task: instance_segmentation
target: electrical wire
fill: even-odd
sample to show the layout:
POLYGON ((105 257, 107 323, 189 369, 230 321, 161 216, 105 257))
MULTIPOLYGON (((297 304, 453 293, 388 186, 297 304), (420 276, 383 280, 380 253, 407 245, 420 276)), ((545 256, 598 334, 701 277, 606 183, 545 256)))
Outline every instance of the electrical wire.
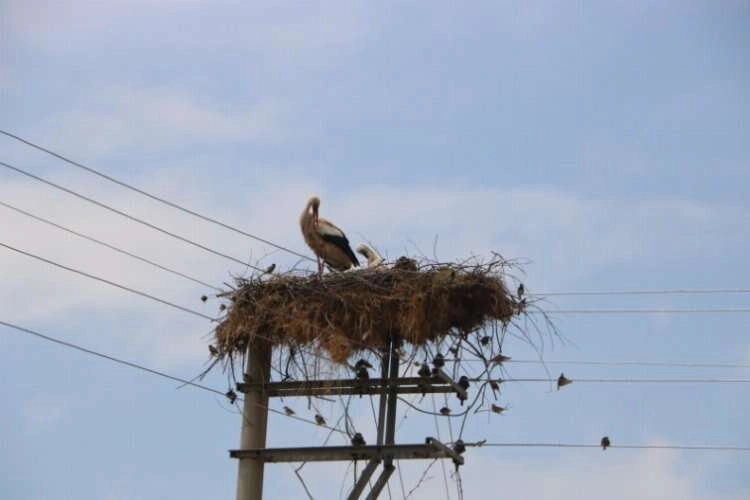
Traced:
POLYGON ((120 364, 178 382, 224 396, 224 392, 168 374, 164 372, 141 365, 83 347, 79 345, 43 334, 33 330, 0 320, 0 325, 23 332, 54 343, 120 364))
POLYGON ((108 243, 66 227, 44 218, 26 211, 7 203, 0 201, 0 205, 9 209, 38 221, 102 246, 162 270, 178 276, 219 292, 223 292, 224 290, 199 279, 167 267, 133 253, 127 251, 108 243))
MULTIPOLYGON (((181 306, 149 294, 120 284, 61 264, 0 242, 0 246, 10 250, 38 260, 57 267, 83 276, 101 282, 155 301, 214 322, 218 321, 218 318, 214 318, 189 308, 181 306)), ((335 364, 339 364, 330 358, 316 352, 315 356, 321 359, 335 364)), ((257 333, 253 336, 273 343, 275 341, 271 338, 257 333)))
MULTIPOLYGON (((215 322, 219 319, 204 314, 200 312, 168 301, 139 290, 128 287, 104 278, 99 277, 80 270, 75 269, 45 258, 0 242, 0 246, 10 250, 57 267, 118 288, 123 290, 152 300, 177 309, 200 317, 215 322)), ((339 364, 330 358, 316 352, 316 357, 334 364, 339 364)), ((271 338, 257 333, 253 336, 273 343, 275 341, 271 338)))
MULTIPOLYGON (((25 333, 63 346, 122 365, 139 370, 177 382, 200 389, 205 390, 226 397, 226 393, 219 390, 154 369, 132 362, 83 347, 79 345, 43 334, 34 330, 22 327, 15 324, 0 320, 0 325, 25 333)), ((256 403, 257 406, 267 409, 270 412, 313 425, 317 427, 324 427, 330 430, 346 434, 342 431, 331 427, 318 425, 316 422, 293 415, 289 415, 284 412, 256 403)), ((243 401, 243 398, 237 398, 238 401, 243 401)))
MULTIPOLYGON (((512 359, 502 362, 505 363, 530 364, 557 365, 581 365, 604 366, 631 366, 654 367, 702 368, 750 368, 750 364, 732 363, 687 362, 635 361, 605 361, 583 360, 573 360, 569 361, 559 360, 550 361, 546 360, 522 359, 512 359)), ((461 362, 478 363, 485 363, 485 361, 478 359, 462 359, 461 362)), ((445 361, 455 361, 450 358, 445 361)))
MULTIPOLYGON (((750 379, 725 379, 703 378, 645 378, 641 379, 625 378, 572 378, 571 381, 577 383, 653 383, 657 384, 664 383, 689 384, 717 384, 750 383, 750 379)), ((513 378, 511 379, 494 379, 493 381, 499 383, 541 382, 548 383, 555 383, 559 380, 555 378, 513 378)), ((482 382, 487 380, 474 378, 468 380, 476 382, 482 382)))
MULTIPOLYGON (((168 301, 149 294, 126 286, 53 261, 0 242, 0 246, 12 251, 19 253, 54 266, 121 289, 191 314, 213 321, 217 319, 194 310, 168 301)), ((750 379, 576 379, 575 382, 625 383, 750 383, 750 379)), ((557 379, 545 378, 530 378, 526 379, 497 380, 499 382, 555 382, 557 379)), ((330 358, 317 354, 319 358, 333 362, 330 358)))
MULTIPOLYGON (((438 413, 436 407, 434 394, 430 394, 431 398, 433 410, 432 415, 433 413, 434 422, 438 441, 442 442, 442 441, 439 423, 437 417, 438 413)), ((450 500, 450 492, 448 484, 447 474, 445 465, 444 461, 440 460, 441 464, 446 499, 450 500)))
POLYGON ((750 313, 750 308, 707 308, 703 309, 565 309, 528 311, 529 314, 545 314, 549 315, 560 314, 580 315, 587 314, 593 315, 600 314, 745 314, 750 313))
MULTIPOLYGON (((54 266, 121 289, 155 301, 214 322, 219 319, 204 314, 194 310, 168 301, 152 295, 91 274, 56 262, 45 258, 0 242, 0 246, 4 247, 9 250, 13 251, 38 260, 54 266)), ((338 364, 330 358, 318 353, 314 355, 319 358, 334 364, 338 364)), ((259 334, 255 334, 256 337, 273 342, 273 339, 259 334)), ((364 343, 360 343, 362 346, 367 347, 364 343)), ((6 205, 1 202, 0 204, 6 205)))
POLYGON ((67 188, 24 170, 4 162, 0 161, 0 165, 30 178, 62 191, 126 218, 134 222, 138 223, 176 239, 205 251, 250 268, 262 272, 265 271, 244 261, 201 244, 184 237, 129 214, 67 188))
POLYGON ((211 321, 217 321, 217 319, 194 310, 174 303, 144 292, 120 284, 104 278, 99 277, 77 269, 63 265, 53 261, 0 242, 0 246, 10 250, 29 257, 77 274, 118 288, 126 291, 149 299, 171 307, 211 321))
MULTIPOLYGON (((96 169, 83 164, 8 131, 0 129, 1 134, 54 157, 78 168, 170 207, 237 233, 314 263, 314 258, 273 242, 204 214, 200 213, 134 186, 96 169)), ((724 289, 675 289, 653 290, 626 290, 541 292, 528 295, 549 297, 554 296, 597 296, 620 295, 670 295, 693 294, 750 294, 750 288, 726 288, 724 289)), ((741 310, 727 310, 734 312, 749 312, 741 310)), ((566 314, 572 314, 572 312, 557 311, 566 314)), ((697 310, 692 312, 701 312, 697 310)))
POLYGON ((0 129, 0 133, 8 137, 18 141, 61 160, 71 165, 84 170, 99 177, 140 194, 170 207, 191 215, 198 218, 273 247, 309 261, 315 262, 315 259, 309 256, 277 244, 258 236, 218 220, 212 217, 199 213, 180 205, 150 193, 95 169, 75 161, 53 151, 7 131, 0 129))
MULTIPOLYGON (((750 451, 750 447, 740 446, 702 445, 657 445, 647 444, 643 445, 631 444, 632 445, 625 444, 623 445, 611 444, 606 448, 635 449, 679 450, 710 451, 732 451, 745 452, 750 451)), ((544 448, 602 448, 597 444, 563 443, 527 443, 521 442, 515 443, 511 442, 505 443, 489 443, 480 442, 476 443, 464 443, 468 447, 521 447, 544 448)))
MULTIPOLYGON (((22 137, 0 128, 1 134, 54 157, 73 166, 130 190, 136 192, 153 200, 198 218, 273 247, 314 263, 314 258, 270 241, 209 216, 200 213, 134 186, 105 173, 76 161, 22 137)), ((586 296, 609 295, 666 295, 689 294, 743 294, 750 293, 750 288, 737 288, 735 289, 678 289, 656 290, 630 290, 545 292, 532 294, 536 296, 586 296)))
POLYGON ((727 289, 677 289, 645 290, 614 290, 592 291, 570 291, 548 292, 528 293, 529 296, 538 297, 567 296, 612 296, 635 295, 694 295, 729 294, 750 294, 750 288, 729 288, 727 289))

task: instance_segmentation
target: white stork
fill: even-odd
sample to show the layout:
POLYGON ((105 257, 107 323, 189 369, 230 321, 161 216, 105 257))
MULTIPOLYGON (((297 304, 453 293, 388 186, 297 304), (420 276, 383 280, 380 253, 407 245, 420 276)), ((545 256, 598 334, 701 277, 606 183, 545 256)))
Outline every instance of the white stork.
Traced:
POLYGON ((305 241, 317 256, 319 273, 323 273, 324 263, 335 270, 344 271, 349 269, 353 266, 359 266, 359 263, 349 244, 349 241, 343 231, 328 220, 319 217, 319 211, 320 199, 315 196, 310 198, 300 218, 300 225, 305 241))
POLYGON ((365 244, 361 244, 357 247, 356 251, 367 259, 368 265, 368 269, 372 269, 376 268, 380 266, 384 263, 384 259, 374 250, 365 244))

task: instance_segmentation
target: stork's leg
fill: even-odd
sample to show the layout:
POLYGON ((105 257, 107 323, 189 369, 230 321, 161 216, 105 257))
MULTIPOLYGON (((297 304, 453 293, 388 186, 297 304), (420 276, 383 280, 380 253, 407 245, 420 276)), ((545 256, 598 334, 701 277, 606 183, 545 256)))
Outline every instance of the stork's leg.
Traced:
POLYGON ((323 260, 318 256, 317 259, 318 268, 318 272, 319 276, 322 276, 324 268, 323 260))

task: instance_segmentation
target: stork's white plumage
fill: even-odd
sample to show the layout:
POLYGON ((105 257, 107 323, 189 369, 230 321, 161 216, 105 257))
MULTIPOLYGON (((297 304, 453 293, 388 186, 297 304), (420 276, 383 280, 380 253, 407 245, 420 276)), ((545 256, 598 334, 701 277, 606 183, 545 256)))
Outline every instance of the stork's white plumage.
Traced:
POLYGON ((367 259, 369 269, 373 269, 379 267, 384 263, 384 259, 374 250, 365 244, 361 244, 357 247, 356 251, 367 259))
POLYGON ((336 270, 343 271, 359 265, 357 258, 349 245, 349 241, 343 231, 331 222, 319 216, 320 199, 315 196, 310 198, 300 218, 300 225, 305 241, 317 256, 319 274, 323 272, 324 263, 336 270))

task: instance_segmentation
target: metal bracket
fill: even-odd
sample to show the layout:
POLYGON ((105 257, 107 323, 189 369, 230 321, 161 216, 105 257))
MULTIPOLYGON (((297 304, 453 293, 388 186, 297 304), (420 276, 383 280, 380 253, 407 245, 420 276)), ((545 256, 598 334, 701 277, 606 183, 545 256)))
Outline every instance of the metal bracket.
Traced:
POLYGON ((297 397, 317 395, 380 395, 383 387, 394 390, 399 394, 448 393, 458 393, 460 397, 466 394, 465 390, 459 386, 446 374, 439 371, 436 376, 427 378, 417 377, 405 377, 392 380, 388 378, 358 379, 344 379, 282 382, 256 383, 237 383, 237 391, 244 393, 264 389, 269 397, 297 397))
POLYGON ((450 458, 463 464, 463 458, 450 448, 442 443, 432 438, 427 438, 424 444, 383 445, 308 447, 280 448, 266 448, 230 450, 230 458, 259 460, 266 463, 303 462, 366 460, 379 462, 388 459, 392 460, 397 459, 403 460, 410 459, 433 459, 450 458))
POLYGON ((439 369, 435 369, 435 377, 443 383, 452 386, 452 392, 456 392, 460 400, 466 400, 468 397, 466 390, 462 387, 447 374, 443 371, 439 369))

